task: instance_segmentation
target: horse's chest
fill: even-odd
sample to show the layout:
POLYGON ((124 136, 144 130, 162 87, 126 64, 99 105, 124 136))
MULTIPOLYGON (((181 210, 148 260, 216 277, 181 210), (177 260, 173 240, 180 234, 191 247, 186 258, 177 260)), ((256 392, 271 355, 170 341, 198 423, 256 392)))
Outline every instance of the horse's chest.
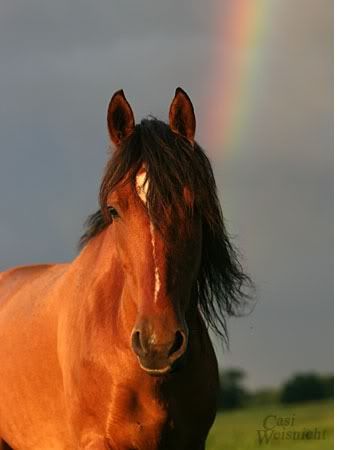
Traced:
POLYGON ((169 418, 167 412, 157 399, 150 396, 140 394, 131 391, 125 392, 121 391, 109 406, 106 427, 106 434, 108 437, 108 441, 112 449, 117 448, 123 450, 156 450, 160 448, 160 440, 166 427, 167 429, 169 418))

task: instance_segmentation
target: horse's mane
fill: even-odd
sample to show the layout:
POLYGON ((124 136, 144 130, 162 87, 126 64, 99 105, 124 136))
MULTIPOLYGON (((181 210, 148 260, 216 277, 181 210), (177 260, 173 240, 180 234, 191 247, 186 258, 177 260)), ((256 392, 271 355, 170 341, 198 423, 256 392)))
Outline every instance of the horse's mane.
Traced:
POLYGON ((193 194, 193 207, 201 216, 203 229, 201 266, 194 290, 198 298, 199 307, 206 322, 214 331, 226 340, 228 336, 226 324, 226 317, 240 314, 249 297, 249 289, 252 285, 250 278, 244 272, 239 260, 238 252, 230 242, 230 238, 225 226, 219 202, 213 173, 209 160, 199 145, 195 143, 193 147, 186 139, 171 131, 168 125, 154 118, 142 120, 135 128, 134 132, 128 137, 119 149, 115 151, 107 165, 100 189, 99 199, 101 208, 87 219, 85 232, 80 240, 80 248, 85 245, 105 228, 112 220, 107 208, 107 197, 121 182, 130 181, 134 187, 137 173, 144 164, 149 182, 148 199, 148 207, 152 218, 159 227, 169 209, 171 214, 182 209, 190 212, 191 205, 187 205, 183 195, 183 190, 186 186, 193 194))

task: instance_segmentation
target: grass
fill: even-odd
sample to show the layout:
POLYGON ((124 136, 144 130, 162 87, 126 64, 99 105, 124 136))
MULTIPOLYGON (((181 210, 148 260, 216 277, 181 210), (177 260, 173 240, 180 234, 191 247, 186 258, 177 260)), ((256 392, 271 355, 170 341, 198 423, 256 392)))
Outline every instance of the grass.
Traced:
POLYGON ((317 402, 284 406, 279 404, 247 408, 230 412, 219 413, 207 441, 207 450, 261 450, 266 449, 289 450, 333 450, 333 401, 327 401, 317 402), (267 416, 274 416, 267 419, 267 427, 275 425, 265 437, 271 437, 269 442, 259 442, 258 430, 262 430, 259 437, 265 438, 263 423, 267 416), (300 440, 294 436, 294 431, 302 432, 300 440), (279 421, 283 419, 283 424, 275 424, 275 415, 279 421), (307 434, 303 440, 303 431, 313 433, 307 434), (312 438, 316 429, 316 439, 312 438), (288 424, 284 419, 289 418, 288 424))

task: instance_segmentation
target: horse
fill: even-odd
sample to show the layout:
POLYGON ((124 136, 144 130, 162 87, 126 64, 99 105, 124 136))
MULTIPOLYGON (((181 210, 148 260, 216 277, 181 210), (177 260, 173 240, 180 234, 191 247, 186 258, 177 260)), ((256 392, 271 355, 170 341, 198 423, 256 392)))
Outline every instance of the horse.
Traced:
POLYGON ((107 123, 112 149, 99 190, 99 210, 89 217, 77 256, 69 263, 31 265, 13 268, 0 274, 0 439, 3 447, 24 450, 104 450, 204 450, 207 436, 215 418, 219 382, 217 361, 208 330, 214 330, 227 342, 226 317, 236 314, 247 299, 246 288, 249 278, 244 271, 225 227, 211 164, 195 138, 196 121, 192 102, 184 90, 178 87, 169 109, 169 124, 149 116, 136 125, 132 109, 121 89, 113 95, 108 106, 107 123))

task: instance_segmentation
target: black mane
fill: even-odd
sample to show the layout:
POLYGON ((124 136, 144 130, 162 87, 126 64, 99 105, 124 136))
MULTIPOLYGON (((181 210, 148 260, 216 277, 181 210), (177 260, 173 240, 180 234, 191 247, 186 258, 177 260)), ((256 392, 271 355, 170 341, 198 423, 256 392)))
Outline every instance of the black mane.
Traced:
POLYGON ((182 193, 185 186, 193 193, 193 208, 197 209, 202 218, 203 240, 201 266, 195 289, 201 311, 208 325, 226 341, 228 337, 225 317, 240 314, 247 303, 249 289, 252 285, 250 278, 244 272, 238 258, 238 253, 231 243, 224 222, 218 198, 212 169, 209 160, 199 145, 195 143, 193 147, 186 139, 171 131, 168 125, 156 119, 143 119, 140 124, 136 125, 135 130, 113 154, 107 165, 100 189, 99 199, 101 208, 87 219, 85 232, 79 241, 82 248, 112 221, 107 208, 107 197, 120 183, 129 180, 135 186, 135 178, 140 168, 145 164, 149 182, 148 205, 151 216, 158 226, 165 218, 167 207, 174 205, 173 211, 190 208, 184 200, 182 193))

